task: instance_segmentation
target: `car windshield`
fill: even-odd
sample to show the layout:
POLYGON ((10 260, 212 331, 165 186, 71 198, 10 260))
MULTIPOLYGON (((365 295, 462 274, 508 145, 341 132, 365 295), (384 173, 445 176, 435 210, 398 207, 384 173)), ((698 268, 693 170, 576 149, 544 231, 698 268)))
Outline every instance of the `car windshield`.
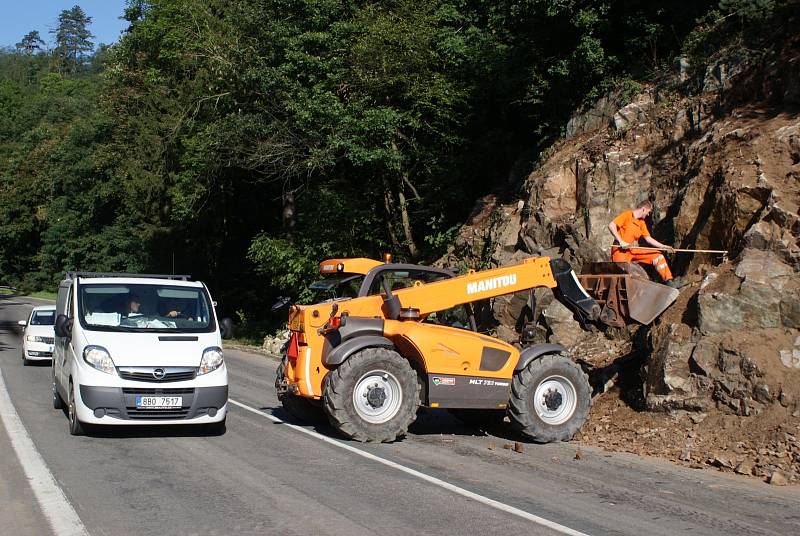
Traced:
POLYGON ((80 286, 79 301, 79 315, 85 328, 106 331, 167 332, 204 332, 213 330, 213 323, 210 305, 203 288, 154 284, 85 284, 80 286))
POLYGON ((55 317, 55 310, 43 310, 41 311, 33 311, 33 313, 30 321, 30 325, 35 325, 50 326, 54 325, 55 317))

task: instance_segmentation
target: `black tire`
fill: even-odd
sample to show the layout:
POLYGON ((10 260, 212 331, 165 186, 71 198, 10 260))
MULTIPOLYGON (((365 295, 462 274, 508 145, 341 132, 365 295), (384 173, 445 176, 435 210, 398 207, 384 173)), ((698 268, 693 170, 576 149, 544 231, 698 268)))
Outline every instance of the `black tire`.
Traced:
POLYGON ((53 408, 57 410, 62 410, 65 406, 63 400, 58 392, 56 384, 55 376, 53 374, 52 386, 53 408))
POLYGON ((587 376, 578 365, 565 356, 559 355, 546 355, 529 363, 527 367, 515 374, 512 381, 512 391, 508 413, 513 427, 536 442, 545 443, 570 440, 580 429, 588 418, 591 402, 591 388, 587 376))
MULTIPOLYGON (((327 423, 328 420, 321 403, 299 396, 288 393, 279 393, 278 398, 284 408, 290 415, 303 422, 314 425, 327 423)), ((276 373, 275 387, 278 388, 284 377, 284 373, 288 357, 284 354, 280 364, 277 368, 276 373)))
POLYGON ((353 355, 337 368, 328 373, 324 386, 323 397, 324 408, 332 425, 344 435, 357 441, 366 442, 391 442, 406 434, 409 426, 415 419, 420 402, 419 398, 420 388, 416 373, 406 359, 390 348, 366 348, 353 355))
POLYGON ((208 435, 213 436, 223 436, 226 432, 226 417, 222 421, 211 423, 205 424, 205 430, 208 435))
POLYGON ((487 428, 495 428, 503 424, 506 414, 506 410, 487 409, 468 409, 452 408, 447 411, 460 421, 466 425, 482 429, 487 428))
POLYGON ((71 435, 76 436, 80 436, 85 434, 85 429, 83 423, 77 418, 76 404, 73 385, 72 381, 70 381, 68 395, 68 410, 69 430, 71 435))

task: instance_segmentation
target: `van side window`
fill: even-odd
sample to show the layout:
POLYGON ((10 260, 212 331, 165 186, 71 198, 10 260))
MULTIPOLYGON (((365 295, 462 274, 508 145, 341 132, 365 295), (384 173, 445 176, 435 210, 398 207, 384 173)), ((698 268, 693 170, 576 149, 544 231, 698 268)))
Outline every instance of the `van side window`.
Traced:
POLYGON ((61 314, 68 314, 67 310, 71 301, 69 298, 71 295, 71 291, 72 287, 71 284, 64 286, 60 286, 58 291, 56 309, 56 315, 61 314))
POLYGON ((66 311, 65 313, 67 317, 72 318, 73 316, 73 308, 72 291, 71 293, 72 287, 70 286, 67 292, 67 296, 66 311))

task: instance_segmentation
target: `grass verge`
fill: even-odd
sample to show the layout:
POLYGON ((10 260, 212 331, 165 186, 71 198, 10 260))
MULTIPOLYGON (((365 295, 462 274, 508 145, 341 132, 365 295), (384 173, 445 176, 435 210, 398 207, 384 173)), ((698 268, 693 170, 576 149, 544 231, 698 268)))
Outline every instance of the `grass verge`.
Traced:
POLYGON ((48 291, 37 291, 26 294, 31 297, 46 299, 56 300, 57 296, 57 293, 48 291))

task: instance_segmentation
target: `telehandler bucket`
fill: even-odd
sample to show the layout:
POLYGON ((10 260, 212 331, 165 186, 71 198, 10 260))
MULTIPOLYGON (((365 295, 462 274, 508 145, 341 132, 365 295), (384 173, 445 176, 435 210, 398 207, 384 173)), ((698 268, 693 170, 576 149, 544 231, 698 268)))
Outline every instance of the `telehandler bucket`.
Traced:
POLYGON ((623 327, 632 320, 645 325, 649 324, 654 320, 676 300, 679 294, 678 290, 662 284, 651 281, 643 268, 633 263, 624 263, 602 262, 588 265, 578 279, 587 292, 601 307, 600 319, 603 323, 616 327, 623 327))

